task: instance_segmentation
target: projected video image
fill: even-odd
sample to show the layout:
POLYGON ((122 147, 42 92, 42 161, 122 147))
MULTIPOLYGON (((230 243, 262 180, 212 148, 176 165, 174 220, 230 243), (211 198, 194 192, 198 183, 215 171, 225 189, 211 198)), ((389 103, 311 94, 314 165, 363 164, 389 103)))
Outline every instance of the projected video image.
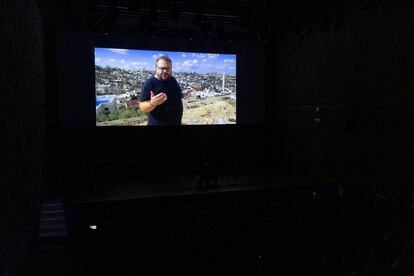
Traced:
POLYGON ((169 125, 168 116, 178 117, 173 124, 186 125, 205 125, 236 124, 236 82, 236 54, 184 52, 103 48, 95 48, 95 80, 96 102, 96 126, 135 126, 158 125, 169 125), (158 59, 163 56, 169 59, 158 59))

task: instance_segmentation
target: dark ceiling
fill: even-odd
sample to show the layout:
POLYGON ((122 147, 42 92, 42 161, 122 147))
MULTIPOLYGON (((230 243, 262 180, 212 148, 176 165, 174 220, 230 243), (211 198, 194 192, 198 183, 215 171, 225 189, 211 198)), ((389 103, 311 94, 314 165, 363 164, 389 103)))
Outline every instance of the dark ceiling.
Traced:
POLYGON ((112 32, 153 37, 162 37, 166 36, 194 38, 203 38, 219 40, 259 40, 264 39, 268 36, 271 29, 271 17, 272 9, 268 1, 253 1, 249 0, 239 1, 192 1, 188 0, 170 1, 143 1, 121 0, 99 0, 93 1, 67 0, 58 0, 52 4, 45 0, 39 0, 41 8, 47 19, 48 23, 60 29, 93 32, 97 34, 108 34, 112 32))
POLYGON ((310 29, 318 28, 325 32, 340 27, 345 14, 355 11, 372 12, 386 12, 398 7, 413 8, 414 0, 341 0, 337 1, 327 0, 272 0, 243 0, 239 1, 195 0, 146 0, 142 1, 126 0, 97 0, 93 1, 75 0, 37 0, 45 16, 47 25, 59 29, 92 32, 98 35, 114 33, 121 34, 131 34, 146 37, 173 37, 195 39, 200 38, 221 41, 243 40, 248 41, 267 40, 278 34, 286 32, 291 32, 303 37, 310 29))

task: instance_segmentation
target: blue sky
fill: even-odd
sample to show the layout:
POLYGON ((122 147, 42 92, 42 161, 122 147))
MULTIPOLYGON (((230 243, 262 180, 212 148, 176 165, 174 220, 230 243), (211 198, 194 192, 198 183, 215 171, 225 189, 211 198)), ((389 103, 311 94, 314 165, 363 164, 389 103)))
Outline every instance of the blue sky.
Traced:
POLYGON ((232 54, 203 53, 189 52, 177 52, 165 51, 143 50, 118 49, 108 48, 95 48, 95 65, 106 66, 128 69, 146 69, 151 71, 155 69, 155 61, 159 56, 166 55, 172 59, 173 63, 173 72, 194 72, 203 74, 206 73, 224 73, 236 76, 236 55, 232 54))

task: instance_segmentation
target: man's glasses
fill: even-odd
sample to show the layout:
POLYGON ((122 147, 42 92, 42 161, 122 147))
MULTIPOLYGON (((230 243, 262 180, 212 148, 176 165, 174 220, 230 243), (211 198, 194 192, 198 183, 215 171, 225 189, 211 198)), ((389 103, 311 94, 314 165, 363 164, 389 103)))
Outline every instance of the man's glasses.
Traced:
POLYGON ((155 66, 162 71, 168 71, 172 68, 170 67, 161 67, 155 66))

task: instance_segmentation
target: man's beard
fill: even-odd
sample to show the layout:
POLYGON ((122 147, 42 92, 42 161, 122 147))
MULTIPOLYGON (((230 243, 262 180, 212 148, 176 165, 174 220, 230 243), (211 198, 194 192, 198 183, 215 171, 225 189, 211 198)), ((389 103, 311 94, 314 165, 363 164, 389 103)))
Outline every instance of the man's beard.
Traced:
POLYGON ((170 74, 160 73, 162 74, 157 74, 157 78, 163 80, 169 79, 171 76, 171 74, 170 74))

